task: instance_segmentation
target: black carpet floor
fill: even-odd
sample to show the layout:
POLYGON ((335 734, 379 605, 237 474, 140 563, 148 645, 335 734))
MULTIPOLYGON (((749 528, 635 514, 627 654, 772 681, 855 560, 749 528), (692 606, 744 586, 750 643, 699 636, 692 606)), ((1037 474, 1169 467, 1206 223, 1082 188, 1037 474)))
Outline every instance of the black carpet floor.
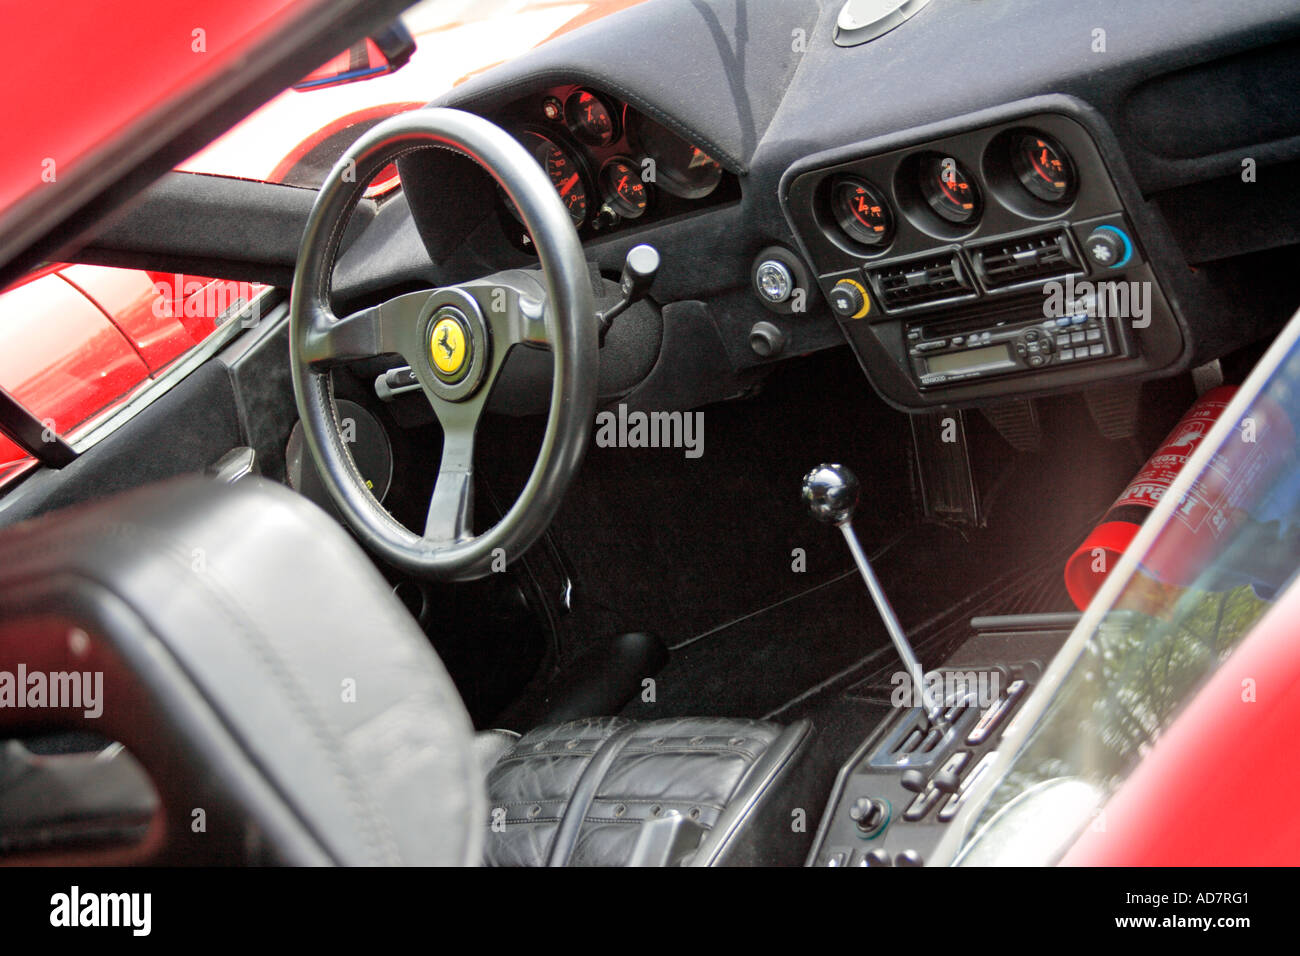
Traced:
MULTIPOLYGON (((623 713, 640 719, 712 714, 786 720, 812 715, 833 761, 874 722, 873 674, 896 670, 896 656, 838 531, 812 522, 799 500, 800 476, 821 461, 839 461, 853 468, 862 481, 864 495, 853 524, 925 665, 935 666, 966 638, 968 618, 978 614, 1072 609, 1060 580, 1064 560, 1182 410, 1183 395, 1173 386, 1143 399, 1146 412, 1138 439, 1107 442, 1098 434, 1078 396, 1039 403, 1046 438, 1040 450, 1016 454, 976 412, 968 415, 968 433, 987 512, 986 527, 962 529, 925 522, 920 514, 909 421, 877 398, 846 348, 786 363, 755 398, 704 408, 705 454, 689 460, 679 450, 592 448, 551 530, 573 574, 573 610, 554 618, 560 663, 619 630, 653 630, 673 649, 668 665, 655 677, 654 700, 634 700, 623 713)), ((495 488, 506 498, 525 481, 540 438, 540 422, 501 422, 480 443, 495 488)))

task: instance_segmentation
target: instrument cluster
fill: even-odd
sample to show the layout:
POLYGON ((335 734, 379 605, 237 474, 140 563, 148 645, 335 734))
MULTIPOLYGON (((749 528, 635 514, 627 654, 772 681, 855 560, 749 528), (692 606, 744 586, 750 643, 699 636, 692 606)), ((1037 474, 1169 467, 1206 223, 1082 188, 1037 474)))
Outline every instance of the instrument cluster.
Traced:
MULTIPOLYGON (((549 89, 511 104, 494 118, 524 144, 549 176, 581 237, 586 239, 740 198, 738 183, 711 155, 627 104, 587 86, 563 86, 549 89)), ((515 245, 529 250, 532 244, 517 210, 503 192, 499 192, 502 225, 515 245)))

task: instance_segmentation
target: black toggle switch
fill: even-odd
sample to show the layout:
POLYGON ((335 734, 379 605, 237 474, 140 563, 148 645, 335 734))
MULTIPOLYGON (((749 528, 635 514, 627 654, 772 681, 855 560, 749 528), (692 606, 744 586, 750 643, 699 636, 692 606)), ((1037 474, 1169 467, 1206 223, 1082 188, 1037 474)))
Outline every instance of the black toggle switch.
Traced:
POLYGON ((943 793, 952 794, 956 793, 960 787, 960 778, 952 770, 940 769, 931 780, 935 788, 943 793))
POLYGON ((921 771, 914 769, 909 769, 903 773, 900 782, 904 789, 914 793, 919 793, 926 787, 927 779, 921 771))

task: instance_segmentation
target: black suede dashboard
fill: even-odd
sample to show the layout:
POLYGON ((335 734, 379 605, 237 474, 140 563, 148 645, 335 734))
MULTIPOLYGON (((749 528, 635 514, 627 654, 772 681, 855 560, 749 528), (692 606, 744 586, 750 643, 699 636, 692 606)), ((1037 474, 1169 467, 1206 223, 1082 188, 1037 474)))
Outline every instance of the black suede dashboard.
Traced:
MULTIPOLYGON (((581 84, 653 119, 715 158, 739 188, 723 200, 585 239, 588 258, 607 277, 616 276, 629 248, 644 241, 657 246, 663 261, 651 295, 663 309, 662 349, 638 399, 648 405, 692 405, 743 392, 774 361, 855 340, 834 317, 825 294, 832 266, 819 261, 789 197, 794 175, 812 162, 845 163, 1036 111, 1058 112, 1085 127, 1115 206, 1093 214, 1128 230, 1168 318, 1157 361, 1115 360, 1112 377, 1134 379, 1174 373, 1270 337, 1296 307, 1285 266, 1300 238, 1300 0, 1127 0, 934 0, 901 26, 864 45, 840 48, 831 39, 841 0, 650 0, 564 35, 464 82, 435 101, 505 122, 514 104, 549 88, 581 84), (784 315, 763 306, 752 282, 757 254, 780 245, 815 272, 805 310, 784 315), (761 356, 749 343, 758 322, 774 324, 783 342, 778 352, 761 356)), ((339 262, 334 291, 343 304, 366 303, 416 284, 446 283, 530 261, 502 228, 499 196, 469 160, 441 151, 421 151, 400 161, 404 192, 372 215, 339 262)), ((301 231, 301 201, 279 203, 281 227, 227 238, 220 224, 185 241, 192 268, 237 263, 240 276, 283 279, 290 249, 301 231)), ((920 399, 905 389, 880 386, 903 372, 872 375, 871 358, 857 343, 868 376, 894 405, 975 404, 1018 396, 1005 384, 986 396, 974 389, 920 399)), ((149 201, 86 254, 112 260, 112 247, 146 250, 149 201)), ((1083 387, 1086 376, 1025 378, 1024 395, 1083 387)), ((952 240, 960 262, 969 264, 991 225, 952 240)), ((1087 226, 1070 219, 1075 254, 1083 251, 1087 226)), ((886 343, 905 328, 873 325, 886 343)))
MULTIPOLYGON (((435 102, 493 116, 521 95, 552 84, 580 83, 625 101, 706 150, 740 179, 740 201, 586 243, 589 256, 606 273, 616 273, 626 250, 638 241, 655 244, 664 260, 653 294, 658 302, 702 301, 730 367, 713 371, 737 377, 765 362, 747 343, 752 323, 771 320, 786 332, 788 356, 844 341, 820 293, 803 315, 777 316, 764 309, 750 286, 750 265, 759 250, 777 243, 807 256, 782 205, 786 171, 813 154, 853 154, 855 148, 905 140, 915 131, 1050 95, 1089 118, 1094 137, 1187 339, 1179 358, 1152 373, 1170 374, 1266 334, 1269 323, 1234 297, 1215 271, 1191 266, 1295 242, 1300 210, 1288 181, 1300 156, 1300 76, 1300 3, 1280 0, 1228 5, 1201 0, 1114 3, 1071 0, 935 0, 904 25, 865 45, 843 49, 831 41, 839 0, 652 0, 573 32, 470 80, 435 102), (1210 183, 1253 204, 1289 203, 1288 228, 1253 229, 1249 218, 1229 224, 1187 221, 1183 191, 1210 183), (1252 189, 1239 189, 1245 159, 1258 166, 1252 189)), ((412 160, 402 171, 415 223, 435 256, 448 233, 438 173, 412 160)), ((485 227, 462 237, 486 265, 503 253, 485 227)))

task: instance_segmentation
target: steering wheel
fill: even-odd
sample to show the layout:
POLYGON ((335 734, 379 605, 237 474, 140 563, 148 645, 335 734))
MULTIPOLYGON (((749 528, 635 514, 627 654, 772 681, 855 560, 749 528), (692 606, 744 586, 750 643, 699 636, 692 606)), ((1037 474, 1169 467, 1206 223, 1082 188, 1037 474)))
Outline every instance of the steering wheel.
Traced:
POLYGON ((293 282, 290 311, 292 381, 306 444, 330 496, 362 542, 387 561, 414 574, 438 580, 470 580, 522 555, 546 530, 585 454, 596 405, 598 366, 598 323, 584 255, 574 226, 548 176, 521 144, 491 121, 462 111, 438 108, 404 112, 377 125, 346 151, 327 177, 318 194, 301 243, 293 282), (448 148, 470 157, 490 173, 519 211, 533 239, 543 271, 509 270, 466 283, 401 295, 342 318, 333 313, 328 295, 342 236, 355 205, 375 174, 402 154, 421 148, 448 148), (333 395, 330 369, 344 363, 383 354, 397 354, 407 362, 442 427, 445 443, 423 533, 416 534, 397 521, 372 495, 347 448, 333 395), (554 372, 546 430, 531 475, 513 505, 493 527, 477 536, 473 531, 473 460, 476 426, 507 353, 516 346, 551 348, 554 372))

